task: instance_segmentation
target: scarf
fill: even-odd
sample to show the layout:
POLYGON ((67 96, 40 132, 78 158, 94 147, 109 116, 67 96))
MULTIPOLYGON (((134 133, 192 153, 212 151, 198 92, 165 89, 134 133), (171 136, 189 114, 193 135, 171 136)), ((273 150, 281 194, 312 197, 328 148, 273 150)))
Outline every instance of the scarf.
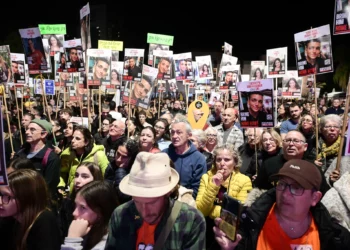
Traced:
POLYGON ((337 139, 331 146, 327 147, 325 142, 322 142, 321 151, 318 155, 317 159, 323 159, 329 157, 327 156, 332 156, 337 155, 340 149, 340 142, 341 138, 339 135, 337 139))

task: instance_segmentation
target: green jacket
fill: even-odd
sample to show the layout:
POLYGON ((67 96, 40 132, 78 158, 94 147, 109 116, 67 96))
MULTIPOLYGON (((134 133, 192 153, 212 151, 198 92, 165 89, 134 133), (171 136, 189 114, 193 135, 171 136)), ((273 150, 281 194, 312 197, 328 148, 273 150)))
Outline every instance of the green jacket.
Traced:
MULTIPOLYGON (((175 249, 179 250, 184 249, 196 249, 201 250, 206 249, 206 222, 204 217, 201 212, 185 203, 182 203, 181 210, 169 235, 162 249, 175 249)), ((137 231, 142 225, 143 221, 135 206, 134 201, 132 200, 115 209, 110 220, 109 230, 107 242, 104 250, 127 249, 136 249, 137 231)), ((158 224, 155 231, 155 242, 163 229, 171 212, 174 203, 173 199, 169 201, 169 207, 158 224)))
POLYGON ((81 163, 85 163, 94 162, 99 165, 103 177, 107 167, 109 163, 108 159, 105 153, 105 149, 103 145, 97 145, 95 143, 90 153, 82 160, 77 158, 74 150, 67 148, 62 152, 61 157, 61 175, 60 182, 58 187, 62 187, 69 186, 71 191, 73 190, 75 173, 77 168, 81 163))

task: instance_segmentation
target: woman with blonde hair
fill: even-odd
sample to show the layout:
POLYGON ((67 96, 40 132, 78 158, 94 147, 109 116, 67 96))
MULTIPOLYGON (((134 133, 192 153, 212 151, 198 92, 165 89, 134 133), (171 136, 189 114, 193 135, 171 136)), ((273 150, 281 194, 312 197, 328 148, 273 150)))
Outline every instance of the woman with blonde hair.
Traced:
POLYGON ((60 233, 56 217, 49 209, 49 195, 46 183, 43 177, 36 171, 29 169, 19 169, 9 174, 8 177, 9 186, 0 186, 0 217, 10 217, 14 218, 11 228, 7 227, 8 237, 3 238, 1 249, 9 243, 9 249, 22 250, 51 250, 60 249, 60 233))
MULTIPOLYGON (((214 157, 213 166, 208 172, 201 177, 200 185, 196 199, 196 203, 198 210, 200 210, 206 218, 207 222, 207 228, 212 228, 214 225, 214 219, 220 217, 221 207, 224 194, 225 193, 238 200, 243 204, 248 196, 248 192, 252 189, 252 183, 248 176, 246 176, 240 173, 240 169, 242 162, 238 153, 232 144, 224 144, 216 147, 213 153, 214 157)), ((215 242, 212 230, 207 230, 208 247, 213 242, 215 242)))

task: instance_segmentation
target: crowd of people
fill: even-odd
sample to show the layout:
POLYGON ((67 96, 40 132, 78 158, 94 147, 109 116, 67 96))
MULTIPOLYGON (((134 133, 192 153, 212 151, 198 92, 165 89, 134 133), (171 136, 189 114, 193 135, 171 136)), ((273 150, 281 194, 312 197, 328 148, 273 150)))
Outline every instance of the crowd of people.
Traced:
POLYGON ((22 111, 9 99, 7 107, 2 106, 6 165, 9 185, 0 187, 0 225, 1 249, 39 250, 70 249, 243 249, 350 249, 349 157, 345 155, 345 143, 341 147, 341 142, 344 114, 345 100, 335 98, 331 100, 320 99, 317 105, 303 100, 285 100, 278 103, 278 122, 274 128, 241 128, 239 109, 236 102, 218 100, 212 105, 204 129, 193 129, 188 121, 185 102, 172 97, 152 100, 148 111, 129 104, 119 106, 107 96, 99 103, 94 103, 87 127, 75 122, 71 117, 79 117, 86 105, 71 101, 56 107, 57 101, 53 99, 48 101, 48 108, 43 108, 40 98, 25 102, 22 111), (228 229, 224 227, 223 202, 226 195, 240 204, 234 240, 227 237, 228 229), (336 168, 338 152, 342 154, 340 168, 336 168))

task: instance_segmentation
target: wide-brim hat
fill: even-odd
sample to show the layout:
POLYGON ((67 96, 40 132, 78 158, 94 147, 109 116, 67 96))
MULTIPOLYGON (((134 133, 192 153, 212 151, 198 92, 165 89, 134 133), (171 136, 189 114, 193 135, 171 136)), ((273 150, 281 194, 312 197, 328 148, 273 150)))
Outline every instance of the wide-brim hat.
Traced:
POLYGON ((137 197, 150 198, 161 197, 173 190, 179 182, 179 175, 175 169, 170 166, 170 160, 169 156, 165 153, 156 153, 140 152, 137 156, 132 166, 129 174, 123 178, 119 186, 120 191, 124 194, 137 197))

